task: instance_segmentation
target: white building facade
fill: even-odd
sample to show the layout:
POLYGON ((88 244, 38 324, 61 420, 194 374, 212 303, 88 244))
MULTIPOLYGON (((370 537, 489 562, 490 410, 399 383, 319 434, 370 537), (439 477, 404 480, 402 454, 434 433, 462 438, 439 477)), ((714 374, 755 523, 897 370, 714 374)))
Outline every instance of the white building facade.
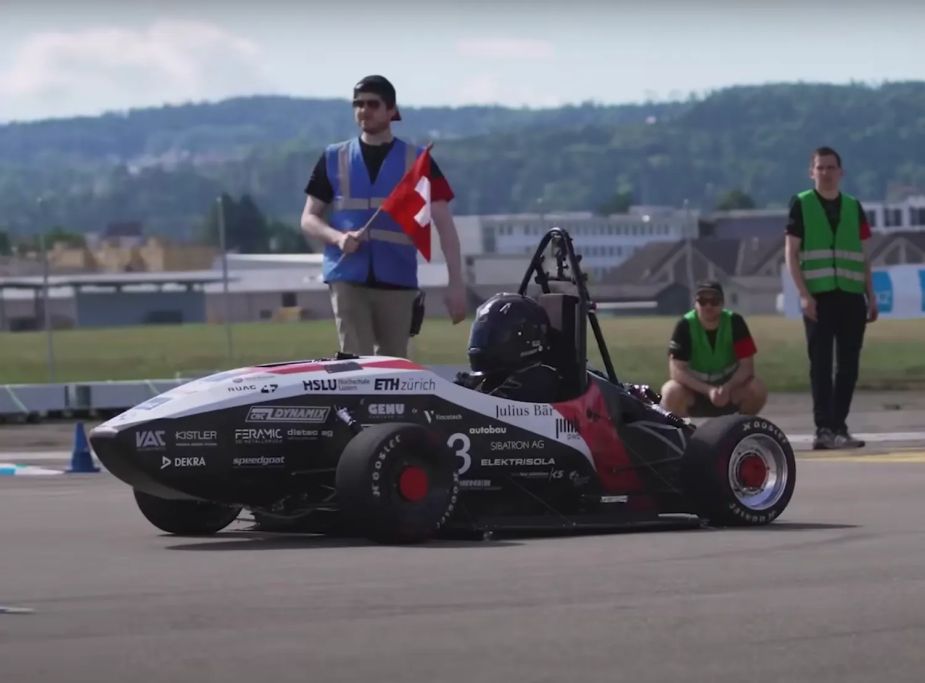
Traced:
POLYGON ((679 210, 672 207, 631 207, 630 213, 601 216, 588 212, 576 213, 488 215, 479 217, 482 240, 482 251, 486 254, 529 256, 535 250, 542 236, 552 227, 559 227, 567 230, 572 237, 577 251, 582 255, 582 267, 587 273, 598 274, 615 267, 631 256, 636 250, 649 243, 657 241, 675 241, 697 237, 698 212, 694 210, 679 210))
POLYGON ((872 231, 885 233, 903 231, 925 231, 925 195, 913 195, 897 201, 862 201, 872 231))

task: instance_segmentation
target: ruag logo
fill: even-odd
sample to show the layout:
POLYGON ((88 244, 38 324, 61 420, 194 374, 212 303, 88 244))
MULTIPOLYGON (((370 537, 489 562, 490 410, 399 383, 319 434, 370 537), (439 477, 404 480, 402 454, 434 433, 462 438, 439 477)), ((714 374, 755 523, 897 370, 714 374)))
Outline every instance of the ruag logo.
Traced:
POLYGON ((230 393, 239 393, 255 391, 257 390, 257 386, 253 384, 235 384, 227 387, 227 391, 230 393))
POLYGON ((217 431, 213 430, 184 430, 175 432, 175 443, 177 447, 217 447, 217 431))
POLYGON ((368 413, 370 416, 381 417, 394 417, 404 415, 405 411, 405 405, 400 403, 375 403, 368 406, 368 413))
POLYGON ((251 406, 246 417, 246 422, 253 423, 301 423, 320 424, 327 421, 330 411, 330 407, 310 406, 287 406, 278 405, 274 406, 251 406))
POLYGON ((303 380, 303 391, 333 391, 337 390, 338 384, 336 379, 314 379, 312 380, 303 380))
POLYGON ((242 429, 235 429, 235 443, 248 445, 253 444, 270 444, 281 443, 283 440, 282 430, 279 428, 246 428, 242 429))
POLYGON ((146 430, 136 432, 135 436, 136 450, 160 450, 166 448, 165 434, 165 430, 146 430))
POLYGON ((876 294, 879 311, 886 314, 892 313, 893 309, 894 295, 892 280, 889 272, 883 271, 874 271, 872 274, 872 282, 875 294, 876 294))

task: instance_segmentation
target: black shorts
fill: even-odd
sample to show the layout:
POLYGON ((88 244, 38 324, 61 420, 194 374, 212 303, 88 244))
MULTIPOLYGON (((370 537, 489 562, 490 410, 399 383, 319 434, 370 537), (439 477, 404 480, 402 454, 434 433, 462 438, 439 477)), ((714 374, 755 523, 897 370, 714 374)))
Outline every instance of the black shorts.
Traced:
POLYGON ((740 407, 731 403, 731 402, 722 407, 718 407, 714 405, 708 396, 697 392, 692 406, 689 411, 690 417, 715 417, 737 413, 740 407))

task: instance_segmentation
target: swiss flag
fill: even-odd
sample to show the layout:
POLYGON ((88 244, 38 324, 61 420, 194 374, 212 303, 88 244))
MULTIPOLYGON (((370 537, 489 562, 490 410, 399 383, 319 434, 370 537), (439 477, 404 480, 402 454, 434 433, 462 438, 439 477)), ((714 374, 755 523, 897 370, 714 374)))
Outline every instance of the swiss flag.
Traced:
POLYGON ((431 161, 430 156, 431 142, 417 159, 412 167, 383 202, 381 210, 389 215, 411 239, 414 244, 428 262, 431 257, 431 161))

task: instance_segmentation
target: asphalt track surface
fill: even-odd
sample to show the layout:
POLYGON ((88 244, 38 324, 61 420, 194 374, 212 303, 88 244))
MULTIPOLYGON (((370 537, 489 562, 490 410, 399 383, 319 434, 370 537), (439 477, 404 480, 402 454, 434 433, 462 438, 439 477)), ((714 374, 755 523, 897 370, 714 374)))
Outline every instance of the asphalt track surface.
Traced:
MULTIPOLYGON (((779 521, 767 528, 737 530, 694 529, 568 536, 499 537, 491 541, 438 541, 413 547, 387 547, 349 540, 252 532, 246 519, 210 539, 171 537, 152 528, 136 510, 129 490, 108 473, 0 478, 0 605, 33 610, 18 614, 0 612, 0 681, 155 681, 220 680, 313 681, 780 681, 922 681, 925 661, 925 539, 921 528, 925 467, 925 445, 884 443, 855 452, 799 453, 797 487, 793 501, 779 521)), ((890 407, 884 411, 906 413, 901 429, 923 428, 918 415, 890 407)))

